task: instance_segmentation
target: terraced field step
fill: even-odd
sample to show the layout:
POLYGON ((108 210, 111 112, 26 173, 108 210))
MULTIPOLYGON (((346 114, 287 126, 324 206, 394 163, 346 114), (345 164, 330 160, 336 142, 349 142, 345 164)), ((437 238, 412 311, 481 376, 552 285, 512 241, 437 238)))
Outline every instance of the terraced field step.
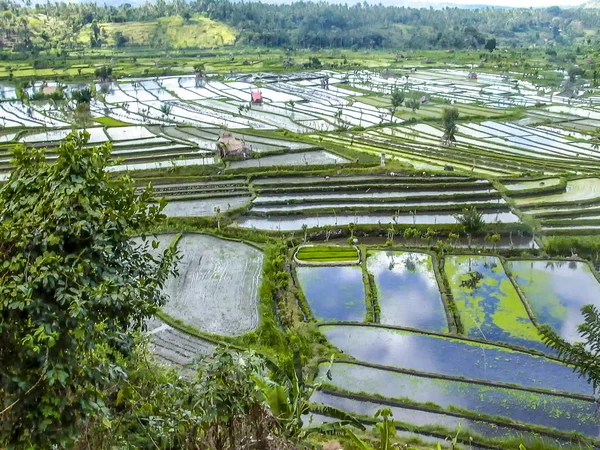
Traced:
POLYGON ((373 177, 352 178, 348 179, 344 178, 322 178, 312 177, 307 181, 301 180, 286 182, 282 178, 280 182, 262 183, 257 180, 252 181, 258 189, 264 192, 271 191, 324 189, 333 188, 337 189, 345 187, 349 189, 357 189, 373 187, 381 187, 392 186, 396 188, 409 189, 426 189, 431 186, 433 190, 436 187, 455 187, 458 189, 466 189, 481 190, 490 189, 495 190, 487 180, 471 180, 467 179, 461 180, 451 179, 447 179, 440 177, 402 177, 372 176, 373 177))
POLYGON ((217 346, 214 343, 202 340, 174 328, 157 319, 152 319, 148 324, 151 348, 159 360, 184 370, 189 368, 200 356, 211 354, 217 346))
POLYGON ((442 412, 458 411, 473 415, 478 414, 497 417, 504 421, 513 421, 568 433, 576 431, 594 438, 598 435, 595 414, 596 407, 592 396, 587 400, 565 397, 551 393, 529 392, 508 387, 488 386, 473 383, 469 380, 453 380, 415 373, 405 373, 380 367, 370 367, 349 361, 335 362, 330 368, 328 363, 322 363, 319 368, 319 376, 323 378, 329 369, 330 380, 323 388, 374 398, 382 398, 412 404, 419 408, 435 407, 442 412))
POLYGON ((287 186, 288 187, 300 186, 330 185, 334 186, 340 184, 345 185, 378 183, 385 184, 427 184, 432 182, 437 183, 455 183, 480 184, 484 185, 489 184, 488 180, 466 177, 448 177, 436 175, 434 176, 404 176, 400 174, 395 176, 382 175, 340 176, 330 175, 319 177, 312 176, 304 177, 260 177, 252 179, 252 183, 264 188, 269 187, 287 186))
POLYGON ((567 181, 566 192, 547 195, 542 195, 538 194, 530 197, 520 197, 515 200, 518 207, 529 210, 534 210, 541 207, 552 205, 563 205, 567 206, 574 203, 589 204, 593 202, 600 203, 600 178, 583 178, 567 181))
MULTIPOLYGON (((474 438, 474 442, 467 438, 465 444, 476 445, 485 440, 487 444, 482 448, 488 448, 490 441, 514 438, 521 438, 525 444, 533 442, 539 445, 540 434, 531 431, 530 426, 506 420, 504 424, 500 424, 498 420, 494 420, 477 414, 470 414, 453 411, 440 411, 425 405, 420 407, 403 402, 328 389, 321 389, 312 395, 310 402, 336 408, 354 415, 367 423, 371 423, 376 412, 383 408, 390 408, 393 414, 392 418, 399 429, 408 429, 414 432, 432 432, 432 428, 441 426, 447 428, 446 436, 454 434, 459 429, 474 438)), ((577 443, 576 439, 570 440, 558 438, 562 445, 577 443)), ((557 437, 555 433, 541 434, 556 443, 557 437)), ((462 433, 458 433, 459 439, 462 433)))
POLYGON ((341 323, 318 325, 330 343, 348 355, 366 363, 405 370, 415 371, 453 377, 462 377, 492 383, 501 383, 535 389, 589 396, 594 395, 591 387, 567 366, 551 358, 485 342, 448 335, 373 324, 362 324, 341 323))
POLYGON ((502 198, 497 191, 468 192, 462 191, 435 190, 433 191, 402 191, 382 189, 369 189, 357 191, 329 191, 313 193, 298 192, 278 194, 265 194, 261 193, 254 201, 255 204, 269 204, 286 202, 293 203, 307 203, 339 201, 353 202, 366 201, 374 202, 397 201, 405 200, 409 199, 414 202, 441 201, 439 200, 450 201, 454 200, 463 201, 471 199, 476 200, 494 200, 502 198))
POLYGON ((191 195, 192 199, 182 199, 180 196, 175 199, 170 199, 165 207, 164 212, 168 217, 211 217, 217 215, 217 208, 220 213, 225 213, 243 206, 249 203, 252 197, 248 196, 243 196, 230 193, 218 196, 213 195, 209 197, 199 198, 195 195, 191 195))
POLYGON ((471 196, 467 199, 456 198, 445 200, 434 200, 430 199, 418 201, 413 198, 402 201, 395 201, 387 199, 383 201, 368 198, 364 199, 358 198, 356 199, 305 203, 301 202, 271 202, 253 205, 250 212, 259 213, 287 213, 291 214, 303 211, 308 215, 314 214, 315 211, 329 212, 336 211, 361 211, 386 212, 390 210, 406 213, 414 212, 418 213, 444 210, 459 213, 467 206, 476 205, 479 211, 497 210, 498 206, 506 203, 502 197, 489 199, 473 200, 471 196))
MULTIPOLYGON (((157 184, 153 185, 153 193, 158 197, 162 196, 179 198, 192 197, 214 197, 240 195, 250 195, 248 185, 243 182, 236 181, 228 182, 227 181, 221 182, 200 181, 196 182, 165 184, 157 184)), ((138 189, 140 191, 146 188, 145 186, 138 189)))
MULTIPOLYGON (((344 227, 350 224, 363 225, 399 224, 408 225, 434 225, 453 224, 457 223, 455 216, 447 211, 439 212, 434 211, 418 214, 403 213, 398 215, 391 211, 387 214, 351 213, 343 211, 339 214, 332 210, 332 213, 314 216, 288 216, 284 215, 264 217, 243 216, 238 222, 238 226, 245 228, 252 228, 276 231, 286 231, 301 230, 303 225, 307 225, 309 229, 326 226, 344 227)), ((520 219, 511 212, 499 210, 495 212, 485 212, 482 216, 486 223, 519 223, 520 219)))
POLYGON ((313 263, 324 262, 328 263, 335 262, 359 262, 359 254, 357 248, 353 247, 333 246, 302 246, 296 251, 295 258, 300 262, 306 262, 313 263))

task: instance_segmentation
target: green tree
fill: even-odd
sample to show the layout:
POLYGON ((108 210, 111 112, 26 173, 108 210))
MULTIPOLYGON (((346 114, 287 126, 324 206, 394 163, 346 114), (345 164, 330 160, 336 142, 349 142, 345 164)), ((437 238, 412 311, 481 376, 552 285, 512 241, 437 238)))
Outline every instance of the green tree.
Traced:
POLYGON ((410 107, 413 112, 413 114, 416 110, 420 109, 420 104, 421 106, 420 100, 417 98, 410 98, 405 101, 405 106, 410 107))
POLYGON ((129 42, 129 38, 122 33, 124 32, 118 31, 114 33, 115 46, 118 48, 122 48, 123 47, 129 42))
POLYGON ((466 233, 474 234, 482 230, 485 224, 482 212, 477 210, 476 206, 473 205, 468 208, 464 208, 461 214, 455 215, 456 220, 462 225, 466 233))
POLYGON ((111 79, 113 71, 112 67, 107 66, 103 66, 99 68, 98 68, 94 71, 94 75, 98 78, 99 78, 101 82, 107 81, 107 80, 111 79))
POLYGON ((72 101, 73 99, 77 105, 85 104, 89 105, 93 97, 92 91, 90 87, 85 87, 79 90, 73 90, 71 94, 72 101))
POLYGON ((0 267, 0 400, 0 445, 7 449, 26 448, 68 448, 79 433, 84 418, 106 414, 105 396, 108 385, 124 376, 118 360, 131 351, 135 332, 166 300, 161 288, 169 275, 174 274, 172 267, 176 254, 174 249, 167 249, 160 258, 150 255, 146 237, 141 242, 132 240, 134 234, 150 229, 163 219, 164 202, 151 205, 152 195, 149 189, 138 194, 132 179, 111 177, 106 169, 110 162, 110 143, 99 147, 87 147, 88 133, 72 134, 56 149, 57 159, 53 164, 46 162, 44 149, 17 147, 13 150, 15 167, 8 180, 0 190, 0 251, 3 263, 0 267))
POLYGON ((294 111, 295 105, 296 102, 293 100, 288 100, 285 102, 284 103, 287 108, 289 106, 293 114, 294 111))
POLYGON ((483 229, 485 225, 485 221, 481 212, 473 205, 471 207, 463 209, 461 214, 457 214, 454 216, 457 221, 463 228, 469 239, 469 248, 471 245, 472 235, 478 233, 483 229))
POLYGON ((443 140, 446 145, 450 145, 456 141, 455 134, 457 131, 457 127, 456 122, 458 121, 460 113, 457 108, 451 107, 453 108, 444 108, 442 112, 442 120, 444 129, 443 140))
POLYGON ((160 110, 162 114, 164 117, 169 116, 172 110, 172 104, 164 103, 162 103, 160 107, 160 110))
POLYGON ((92 20, 94 21, 91 24, 90 45, 90 47, 94 48, 95 47, 100 47, 102 44, 101 30, 96 20, 92 20))
POLYGON ((573 66, 568 69, 567 74, 568 72, 569 79, 571 82, 575 82, 577 78, 578 77, 582 76, 585 74, 585 70, 577 66, 573 66))
POLYGON ((303 232, 304 237, 303 239, 303 243, 306 243, 308 238, 308 225, 306 224, 302 224, 301 228, 303 232))
POLYGON ((591 142, 592 148, 597 151, 600 147, 600 128, 596 128, 596 129, 592 135, 591 139, 589 139, 590 144, 591 142))
POLYGON ((354 238, 354 231, 356 226, 355 223, 351 222, 350 222, 347 227, 350 232, 350 239, 354 238))
POLYGON ((403 92, 397 89, 396 89, 392 92, 391 103, 392 106, 391 111, 391 116, 393 117, 398 107, 402 106, 403 103, 405 99, 405 96, 403 92))
POLYGON ((496 48, 497 44, 496 39, 492 37, 492 38, 486 40, 484 48, 490 52, 491 54, 496 48))

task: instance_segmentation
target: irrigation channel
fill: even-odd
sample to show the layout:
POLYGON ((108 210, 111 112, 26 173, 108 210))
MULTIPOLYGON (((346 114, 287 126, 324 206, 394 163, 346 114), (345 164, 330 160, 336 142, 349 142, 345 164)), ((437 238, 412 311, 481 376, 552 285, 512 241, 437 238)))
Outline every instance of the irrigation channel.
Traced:
POLYGON ((583 304, 600 305, 600 286, 595 268, 570 248, 555 259, 548 256, 553 239, 592 239, 600 230, 600 150, 593 136, 600 123, 597 88, 589 87, 589 97, 567 99, 520 77, 517 91, 514 76, 480 73, 474 80, 467 69, 425 68, 414 71, 403 70, 259 74, 208 75, 201 83, 194 75, 113 81, 96 87, 107 94, 90 102, 90 119, 84 126, 74 122, 69 102, 18 101, 13 86, 0 86, 0 181, 8 179, 11 170, 10 150, 16 145, 47 148, 47 160, 56 160, 56 147, 74 129, 88 132, 87 146, 110 142, 117 161, 108 170, 131 175, 140 191, 151 182, 156 198, 165 197, 167 218, 156 248, 135 238, 156 255, 173 245, 181 251, 179 275, 168 280, 164 288, 170 300, 146 327, 157 358, 191 376, 195 360, 225 342, 240 348, 252 347, 264 337, 267 325, 297 330, 312 322, 312 338, 335 356, 331 368, 325 354, 311 374, 321 386, 311 399, 313 411, 305 423, 334 420, 319 413, 316 404, 342 409, 370 425, 379 408, 389 406, 400 434, 434 443, 454 435, 475 448, 498 449, 502 440, 519 436, 525 444, 541 438, 554 445, 577 444, 587 448, 600 442, 593 390, 542 343, 538 327, 548 325, 566 341, 575 342, 583 304), (391 94, 397 87, 424 100, 417 110, 402 106, 391 114, 391 94), (461 114, 453 141, 446 140, 440 112, 451 104, 461 114), (470 232, 460 221, 474 207, 485 224, 470 232), (250 104, 251 93, 261 90, 262 104, 250 104), (286 244, 279 253, 272 251, 273 242, 286 244), (273 271, 287 274, 274 280, 273 271))

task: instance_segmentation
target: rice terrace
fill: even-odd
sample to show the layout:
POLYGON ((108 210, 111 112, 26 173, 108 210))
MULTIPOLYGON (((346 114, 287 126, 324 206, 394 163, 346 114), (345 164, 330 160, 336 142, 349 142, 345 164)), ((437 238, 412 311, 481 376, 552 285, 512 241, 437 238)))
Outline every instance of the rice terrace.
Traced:
MULTIPOLYGON (((112 176, 129 175, 140 190, 152 183, 155 201, 166 198, 166 220, 156 231, 156 255, 173 246, 180 250, 179 274, 168 279, 163 288, 170 300, 145 327, 157 360, 191 378, 196 360, 222 344, 265 353, 298 352, 305 382, 318 382, 303 420, 305 427, 335 421, 325 411, 342 410, 370 428, 376 411, 389 407, 399 437, 417 448, 515 448, 592 448, 600 446, 597 399, 593 387, 561 360, 557 351, 547 346, 539 331, 545 324, 569 343, 576 342, 584 304, 600 305, 600 89, 579 79, 580 95, 565 95, 561 86, 545 84, 543 75, 470 64, 413 61, 412 65, 376 61, 356 67, 289 67, 280 71, 253 68, 254 61, 236 70, 222 69, 229 56, 217 49, 201 68, 182 63, 181 73, 95 77, 92 82, 40 75, 25 88, 6 76, 0 83, 0 178, 4 184, 12 170, 10 150, 20 143, 27 148, 45 148, 48 161, 56 159, 55 150, 71 132, 86 131, 88 147, 112 142, 112 176), (297 332, 295 348, 273 345, 270 340, 279 330, 297 332), (63 92, 65 101, 53 101, 38 92, 63 92), (89 108, 83 113, 78 99, 90 93, 89 108)), ((579 80, 562 70, 558 80, 579 80)))

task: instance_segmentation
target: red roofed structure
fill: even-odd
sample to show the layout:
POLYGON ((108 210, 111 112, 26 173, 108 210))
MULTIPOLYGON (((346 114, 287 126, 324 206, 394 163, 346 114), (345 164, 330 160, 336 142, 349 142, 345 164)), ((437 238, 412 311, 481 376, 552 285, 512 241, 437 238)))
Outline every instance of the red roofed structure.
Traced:
POLYGON ((252 103, 257 104, 259 104, 263 102, 262 93, 258 91, 251 93, 251 97, 252 103))

